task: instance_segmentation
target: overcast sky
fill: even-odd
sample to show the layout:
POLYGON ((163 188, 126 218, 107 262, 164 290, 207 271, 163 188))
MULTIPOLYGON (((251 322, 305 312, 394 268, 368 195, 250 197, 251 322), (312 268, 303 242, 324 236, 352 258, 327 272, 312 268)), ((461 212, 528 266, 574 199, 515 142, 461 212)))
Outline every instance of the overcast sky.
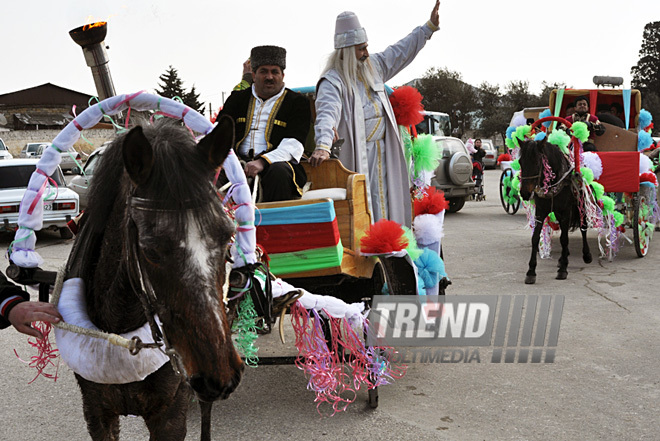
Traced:
MULTIPOLYGON (((130 93, 140 90, 155 91, 159 77, 171 64, 178 70, 186 88, 195 85, 202 101, 217 108, 240 78, 243 63, 253 46, 267 44, 283 46, 288 50, 285 82, 288 87, 314 86, 328 55, 332 50, 335 19, 338 13, 347 10, 354 11, 367 31, 370 52, 377 52, 408 34, 413 28, 429 19, 434 0, 278 0, 227 1, 223 0, 63 0, 55 1, 34 0, 30 1, 3 1, 0 22, 1 59, 0 94, 33 87, 47 82, 96 96, 91 70, 86 66, 82 51, 69 37, 68 31, 91 21, 108 21, 108 32, 105 42, 109 49, 110 68, 117 93, 130 93)), ((442 0, 440 8, 440 27, 413 63, 387 84, 394 87, 421 76, 431 67, 447 68, 461 73, 465 81, 476 86, 485 81, 503 87, 511 80, 528 80, 532 92, 539 93, 542 81, 565 83, 576 88, 591 88, 593 75, 622 76, 625 88, 630 86, 630 68, 637 62, 645 23, 660 20, 660 0, 545 1, 521 0, 442 0)))

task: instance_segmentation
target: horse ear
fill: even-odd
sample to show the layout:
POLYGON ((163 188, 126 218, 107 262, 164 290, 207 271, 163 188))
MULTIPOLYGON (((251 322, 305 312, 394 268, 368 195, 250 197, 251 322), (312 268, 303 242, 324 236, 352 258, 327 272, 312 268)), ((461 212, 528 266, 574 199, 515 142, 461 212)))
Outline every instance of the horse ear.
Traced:
POLYGON ((235 142, 234 121, 232 117, 227 115, 223 115, 219 119, 216 127, 199 142, 198 146, 206 156, 213 168, 219 167, 224 161, 233 147, 235 142))
POLYGON ((129 131, 125 138, 122 147, 122 154, 125 167, 131 179, 137 187, 145 183, 150 175, 153 163, 153 148, 145 136, 141 126, 137 126, 129 131))

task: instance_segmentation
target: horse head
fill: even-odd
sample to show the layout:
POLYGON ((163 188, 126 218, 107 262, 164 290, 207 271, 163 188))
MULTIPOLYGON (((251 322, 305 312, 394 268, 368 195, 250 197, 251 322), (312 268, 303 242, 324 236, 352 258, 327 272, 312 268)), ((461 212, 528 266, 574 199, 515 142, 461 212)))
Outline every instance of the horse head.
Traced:
POLYGON ((540 180, 543 171, 541 161, 546 141, 545 139, 540 141, 526 140, 519 142, 520 148, 519 162, 520 166, 520 194, 523 200, 530 200, 533 192, 540 180))
POLYGON ((230 117, 222 117, 214 129, 197 144, 191 135, 180 126, 170 125, 135 127, 124 138, 121 150, 125 171, 130 179, 127 201, 128 220, 126 224, 125 247, 129 263, 128 272, 135 290, 150 301, 161 322, 165 341, 176 353, 172 364, 178 364, 202 402, 225 398, 238 386, 244 365, 233 346, 223 298, 226 275, 225 260, 234 227, 211 183, 214 171, 223 163, 234 143, 234 124, 230 117))

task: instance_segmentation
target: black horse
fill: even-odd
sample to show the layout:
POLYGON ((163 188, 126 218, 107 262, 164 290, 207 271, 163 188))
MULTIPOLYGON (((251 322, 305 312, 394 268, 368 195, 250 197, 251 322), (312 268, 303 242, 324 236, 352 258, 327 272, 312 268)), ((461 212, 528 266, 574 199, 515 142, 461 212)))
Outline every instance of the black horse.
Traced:
POLYGON ((520 195, 525 200, 533 200, 535 205, 535 224, 532 239, 532 250, 528 269, 525 280, 525 284, 534 284, 536 280, 537 255, 539 247, 540 236, 544 221, 550 213, 554 212, 561 230, 560 241, 562 250, 558 265, 557 279, 563 280, 567 278, 567 271, 569 251, 568 244, 568 233, 579 227, 582 233, 583 249, 583 259, 585 263, 590 263, 592 259, 586 237, 586 222, 581 218, 576 195, 581 187, 574 183, 574 179, 580 179, 573 172, 569 159, 558 147, 544 140, 540 141, 529 140, 520 142, 520 195))
POLYGON ((234 143, 234 124, 230 117, 222 117, 215 129, 197 144, 191 134, 178 122, 164 118, 151 125, 146 123, 121 136, 106 149, 90 190, 90 201, 67 265, 67 276, 85 279, 87 310, 92 322, 102 330, 118 334, 135 330, 149 321, 155 334, 164 334, 172 356, 170 361, 141 381, 124 384, 98 384, 75 374, 81 390, 85 417, 90 435, 95 440, 117 440, 119 436, 119 415, 142 415, 149 430, 151 440, 181 440, 185 439, 187 409, 194 390, 202 406, 202 439, 210 439, 210 414, 212 401, 226 398, 236 388, 242 375, 243 363, 234 348, 223 301, 226 253, 234 228, 211 184, 214 172, 223 163, 234 143), (153 324, 153 314, 158 314, 163 329, 153 324))

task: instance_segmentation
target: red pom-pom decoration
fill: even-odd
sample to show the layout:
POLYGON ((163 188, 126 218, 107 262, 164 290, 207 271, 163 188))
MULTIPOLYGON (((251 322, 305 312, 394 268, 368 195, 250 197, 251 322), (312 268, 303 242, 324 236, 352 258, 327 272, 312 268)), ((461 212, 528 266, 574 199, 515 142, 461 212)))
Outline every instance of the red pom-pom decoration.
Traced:
POLYGON ((409 126, 413 126, 423 121, 424 117, 420 112, 424 110, 421 102, 422 100, 422 96, 417 89, 410 86, 403 86, 394 90, 394 92, 389 97, 395 116, 397 124, 408 127, 409 126))
POLYGON ((414 205, 415 216, 423 214, 436 214, 450 207, 444 196, 444 192, 438 190, 434 187, 428 187, 427 194, 420 200, 415 200, 414 205))
POLYGON ((397 222, 381 219, 366 230, 365 235, 360 239, 361 247, 361 252, 365 254, 385 254, 393 252, 401 251, 407 248, 408 244, 408 240, 404 235, 404 230, 397 222))
POLYGON ((640 175, 640 182, 650 182, 654 184, 656 186, 658 186, 658 182, 657 177, 654 173, 648 172, 640 175))
POLYGON ((505 153, 499 155, 497 161, 498 164, 502 162, 503 161, 511 161, 512 159, 511 155, 507 153, 505 153))

